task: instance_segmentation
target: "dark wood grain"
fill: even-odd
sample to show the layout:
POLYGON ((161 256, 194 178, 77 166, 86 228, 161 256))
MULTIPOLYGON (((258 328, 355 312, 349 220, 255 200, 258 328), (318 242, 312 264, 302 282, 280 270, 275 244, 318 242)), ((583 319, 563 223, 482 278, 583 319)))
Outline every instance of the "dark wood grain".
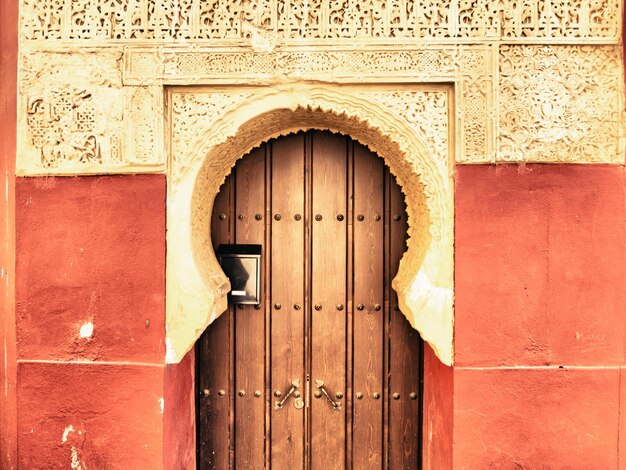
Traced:
MULTIPOLYGON (((229 334, 230 310, 226 310, 204 333, 198 341, 197 358, 196 386, 198 391, 197 414, 197 440, 199 469, 229 469, 229 415, 230 409, 229 396, 229 361, 231 344, 229 334), (203 395, 206 389, 210 395, 203 395), (224 391, 223 395, 218 394, 220 390, 224 391)), ((212 221, 212 238, 215 249, 220 244, 229 242, 230 231, 229 227, 230 179, 228 177, 215 200, 212 221)))
MULTIPOLYGON (((263 311, 251 305, 239 305, 235 312, 236 335, 235 340, 236 353, 235 368, 236 417, 235 422, 235 455, 237 468, 249 468, 260 469, 264 468, 265 432, 265 404, 262 396, 265 386, 265 316, 263 311)), ((263 216, 265 209, 265 162, 266 144, 253 151, 236 166, 236 196, 235 200, 236 228, 236 244, 265 244, 265 225, 262 218, 257 220, 256 214, 263 216)), ((261 279, 261 291, 264 286, 264 279, 261 279)))
MULTIPOLYGON (((421 404, 421 397, 415 400, 410 399, 410 393, 420 393, 420 374, 421 364, 420 349, 421 339, 398 308, 397 295, 393 291, 390 296, 391 300, 390 365, 390 393, 400 393, 400 400, 390 400, 389 434, 390 446, 390 468, 395 470, 408 469, 417 469, 419 457, 418 452, 420 435, 419 416, 421 404)), ((396 276, 400 259, 405 250, 407 227, 406 206, 398 184, 391 184, 391 278, 396 276)))
MULTIPOLYGON (((272 196, 271 301, 272 305, 280 304, 280 309, 273 308, 271 315, 271 378, 272 390, 286 394, 294 378, 300 381, 299 393, 303 396, 306 384, 304 357, 304 319, 306 312, 304 306, 305 295, 304 282, 304 134, 297 134, 275 141, 272 145, 272 196)), ((297 410, 294 406, 295 397, 291 396, 282 409, 277 410, 272 407, 271 444, 271 462, 274 469, 301 468, 304 464, 304 417, 306 409, 297 410)), ((273 397, 273 402, 281 399, 282 397, 273 397)))
POLYGON ((352 222, 354 229, 354 329, 353 333, 354 353, 354 390, 365 395, 354 402, 353 445, 353 469, 381 469, 383 461, 383 403, 387 394, 383 384, 384 314, 383 310, 384 296, 383 285, 384 231, 383 212, 384 196, 383 192, 384 174, 384 166, 383 161, 360 144, 354 144, 354 217, 352 222), (375 393, 381 394, 378 399, 374 398, 375 393))

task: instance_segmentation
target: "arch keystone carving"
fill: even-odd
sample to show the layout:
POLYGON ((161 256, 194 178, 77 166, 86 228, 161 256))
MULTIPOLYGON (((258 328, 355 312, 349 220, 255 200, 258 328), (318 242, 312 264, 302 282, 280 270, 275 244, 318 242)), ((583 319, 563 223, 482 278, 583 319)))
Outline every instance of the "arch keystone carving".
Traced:
POLYGON ((178 362, 193 345, 204 329, 225 310, 229 283, 219 266, 210 241, 210 221, 214 197, 237 160, 268 139, 307 129, 322 129, 349 135, 383 157, 403 190, 407 205, 409 232, 408 249, 401 261, 399 272, 392 284, 398 295, 401 310, 445 364, 451 365, 453 360, 453 203, 451 169, 453 143, 449 127, 452 87, 440 85, 369 85, 347 86, 293 84, 272 87, 174 88, 168 90, 171 141, 168 194, 167 273, 167 362, 178 362))

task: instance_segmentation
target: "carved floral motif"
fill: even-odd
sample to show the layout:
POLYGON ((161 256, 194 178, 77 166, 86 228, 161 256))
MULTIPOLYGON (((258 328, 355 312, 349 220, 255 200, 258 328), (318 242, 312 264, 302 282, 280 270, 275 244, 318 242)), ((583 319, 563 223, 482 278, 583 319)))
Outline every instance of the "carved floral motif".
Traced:
POLYGON ((513 161, 609 162, 623 163, 623 109, 620 49, 614 46, 502 46, 500 54, 500 131, 498 141, 498 160, 513 161))
POLYGON ((396 113, 410 125, 422 139, 434 158, 441 162, 447 163, 450 154, 448 132, 448 93, 443 91, 382 91, 356 94, 364 99, 373 101, 396 113))
POLYGON ((497 38, 514 39, 537 38, 593 38, 618 39, 620 35, 620 0, 542 0, 530 1, 508 0, 443 0, 436 2, 427 0, 134 0, 22 0, 22 34, 24 39, 110 39, 114 40, 179 39, 265 39, 270 41, 296 39, 343 39, 464 38, 497 38))
MULTIPOLYGON (((197 153, 199 143, 205 148, 213 144, 206 141, 206 133, 224 114, 266 94, 263 90, 245 89, 244 90, 186 93, 173 93, 171 97, 172 103, 172 163, 171 168, 174 181, 179 179, 191 166, 195 165, 198 158, 203 159, 204 155, 197 153)), ((444 91, 413 91, 409 90, 393 91, 380 88, 366 91, 354 91, 353 96, 379 104, 403 119, 419 135, 437 161, 446 163, 449 157, 448 126, 448 93, 444 91)), ((216 135, 217 140, 223 137, 216 135)))
POLYGON ((226 111, 231 110, 255 95, 255 91, 238 91, 229 92, 202 93, 176 93, 172 95, 172 145, 171 170, 174 180, 178 179, 194 165, 197 158, 202 158, 203 156, 194 154, 194 146, 199 136, 205 133, 226 111))
POLYGON ((251 51, 231 52, 214 52, 199 48, 193 51, 181 51, 175 48, 166 48, 149 56, 154 60, 163 60, 162 65, 152 66, 149 70, 158 69, 164 71, 162 75, 146 73, 135 62, 135 56, 143 63, 148 55, 145 48, 129 48, 126 55, 125 80, 131 83, 143 83, 160 80, 172 83, 183 83, 206 81, 246 83, 261 79, 274 80, 286 77, 292 80, 334 80, 352 83, 363 81, 363 76, 373 81, 387 81, 392 78, 417 82, 458 82, 457 105, 461 111, 457 119, 459 128, 464 130, 458 144, 457 160, 465 162, 490 161, 494 159, 494 123, 495 101, 493 86, 495 71, 492 63, 493 49, 488 46, 449 46, 439 45, 414 50, 334 51, 320 50, 298 51, 277 51, 270 53, 256 53, 251 51))

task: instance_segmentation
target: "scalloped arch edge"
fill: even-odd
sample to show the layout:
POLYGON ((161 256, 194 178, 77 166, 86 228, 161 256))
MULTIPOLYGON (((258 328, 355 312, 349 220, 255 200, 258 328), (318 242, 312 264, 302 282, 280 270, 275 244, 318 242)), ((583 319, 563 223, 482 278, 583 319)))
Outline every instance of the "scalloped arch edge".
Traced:
MULTIPOLYGON (((408 217, 408 248, 400 263, 399 272, 392 284, 398 294, 401 311, 445 365, 453 365, 453 188, 450 169, 452 143, 448 142, 446 156, 436 155, 431 147, 434 131, 449 134, 449 129, 427 129, 406 118, 406 101, 393 88, 395 100, 389 99, 389 89, 376 87, 371 98, 353 91, 359 88, 297 84, 257 91, 249 96, 240 95, 226 107, 207 105, 206 97, 210 90, 196 90, 197 100, 190 99, 190 93, 185 92, 186 108, 172 113, 171 133, 177 132, 177 122, 189 128, 183 143, 173 141, 168 189, 166 307, 166 363, 178 363, 193 346, 200 335, 225 309, 229 284, 218 263, 210 242, 210 218, 214 199, 221 185, 238 160, 255 147, 272 138, 307 129, 324 129, 348 135, 366 146, 383 158, 401 187, 406 199, 408 217)), ((450 87, 442 86, 434 92, 449 96, 450 87)), ((448 122, 451 100, 447 100, 444 111, 448 122)), ((168 102, 176 102, 176 91, 168 102)))

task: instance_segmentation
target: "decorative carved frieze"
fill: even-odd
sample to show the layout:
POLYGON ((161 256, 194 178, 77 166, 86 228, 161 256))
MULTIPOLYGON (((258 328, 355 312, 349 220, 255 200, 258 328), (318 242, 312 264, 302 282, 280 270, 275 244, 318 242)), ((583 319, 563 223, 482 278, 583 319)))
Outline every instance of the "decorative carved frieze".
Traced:
POLYGON ((556 38, 567 40, 603 39, 616 41, 620 36, 621 7, 620 0, 535 0, 531 1, 509 0, 443 0, 436 2, 426 0, 162 0, 22 0, 22 38, 27 39, 87 40, 91 39, 132 41, 145 40, 249 40, 270 44, 293 40, 352 40, 399 40, 417 38, 440 40, 453 39, 492 39, 517 40, 556 38))
POLYGON ((498 161, 506 161, 608 163, 624 163, 624 125, 621 47, 615 46, 521 46, 501 46, 500 54, 498 161))
MULTIPOLYGON (((189 51, 165 47, 161 49, 163 73, 159 76, 167 81, 176 81, 202 78, 209 79, 257 79, 261 77, 323 78, 327 79, 356 78, 365 73, 371 76, 387 76, 408 75, 421 78, 425 81, 434 81, 439 77, 453 78, 459 73, 463 54, 477 55, 479 61, 485 64, 484 58, 487 53, 484 47, 479 49, 466 47, 463 51, 452 45, 439 47, 423 47, 416 50, 379 49, 371 50, 346 50, 342 51, 313 49, 307 50, 279 50, 272 52, 255 52, 251 50, 220 52, 214 52, 209 49, 189 51)), ((129 73, 125 74, 125 80, 147 80, 146 75, 135 62, 144 59, 145 52, 141 49, 129 48, 127 56, 129 61, 129 73)))
MULTIPOLYGON (((455 84, 455 161, 462 163, 475 163, 505 161, 622 163, 624 151, 624 136, 621 53, 620 46, 486 45, 467 46, 434 45, 409 51, 401 49, 325 50, 318 48, 307 50, 280 49, 270 53, 228 50, 216 52, 206 47, 148 46, 117 48, 95 48, 71 54, 26 48, 22 58, 22 90, 21 117, 24 124, 17 170, 22 174, 154 171, 164 168, 162 118, 164 84, 260 85, 307 80, 348 84, 401 82, 406 83, 446 82, 455 84)), ((233 98, 224 98, 223 107, 233 98)))
POLYGON ((495 159, 494 149, 495 133, 494 129, 495 95, 493 88, 496 72, 493 46, 434 46, 413 51, 381 50, 367 51, 277 51, 273 53, 235 52, 211 52, 205 49, 183 52, 175 48, 161 48, 157 51, 150 51, 145 48, 127 48, 124 81, 128 83, 170 83, 181 84, 196 83, 269 84, 287 79, 294 82, 301 80, 332 81, 353 84, 361 82, 384 83, 391 81, 406 82, 456 82, 457 126, 461 130, 455 152, 457 161, 468 162, 491 161, 495 159), (151 64, 149 71, 160 70, 162 75, 142 73, 137 61, 151 64))

